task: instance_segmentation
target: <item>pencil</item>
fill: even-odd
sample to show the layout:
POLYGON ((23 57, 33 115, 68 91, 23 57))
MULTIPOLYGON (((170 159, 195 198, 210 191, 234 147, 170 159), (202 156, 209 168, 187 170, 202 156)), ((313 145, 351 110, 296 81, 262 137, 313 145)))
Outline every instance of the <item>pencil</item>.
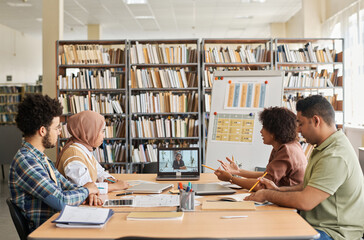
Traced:
POLYGON ((211 167, 207 166, 203 164, 202 165, 202 166, 210 169, 214 171, 216 171, 216 169, 214 169, 211 167))
POLYGON ((232 160, 234 163, 234 156, 232 154, 232 160))
POLYGON ((249 191, 250 193, 254 188, 260 181, 260 179, 264 177, 267 173, 266 171, 262 176, 252 187, 249 191))

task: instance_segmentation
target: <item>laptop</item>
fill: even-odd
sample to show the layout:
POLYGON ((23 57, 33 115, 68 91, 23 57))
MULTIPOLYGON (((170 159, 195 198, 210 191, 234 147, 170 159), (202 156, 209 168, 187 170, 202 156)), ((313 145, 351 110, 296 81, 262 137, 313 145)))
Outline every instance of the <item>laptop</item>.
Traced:
POLYGON ((173 184, 168 184, 150 183, 141 183, 137 185, 135 185, 126 190, 127 192, 140 193, 153 194, 153 193, 157 194, 161 193, 165 190, 170 188, 173 187, 173 184))
POLYGON ((166 180, 187 181, 200 180, 200 173, 199 148, 158 148, 158 165, 157 180, 166 180))
POLYGON ((228 194, 232 194, 236 193, 236 191, 227 187, 221 185, 216 183, 209 183, 207 184, 192 184, 192 188, 195 192, 196 195, 213 195, 228 194))

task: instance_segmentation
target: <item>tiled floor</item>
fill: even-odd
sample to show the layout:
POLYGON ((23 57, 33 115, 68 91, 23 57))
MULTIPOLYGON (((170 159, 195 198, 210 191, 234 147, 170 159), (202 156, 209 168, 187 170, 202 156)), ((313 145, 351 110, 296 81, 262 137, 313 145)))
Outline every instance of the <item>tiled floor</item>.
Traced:
POLYGON ((8 187, 7 180, 8 166, 5 165, 5 180, 3 180, 3 177, 0 171, 0 226, 0 239, 3 240, 14 240, 19 239, 18 235, 12 221, 8 207, 6 203, 6 200, 10 195, 8 187))

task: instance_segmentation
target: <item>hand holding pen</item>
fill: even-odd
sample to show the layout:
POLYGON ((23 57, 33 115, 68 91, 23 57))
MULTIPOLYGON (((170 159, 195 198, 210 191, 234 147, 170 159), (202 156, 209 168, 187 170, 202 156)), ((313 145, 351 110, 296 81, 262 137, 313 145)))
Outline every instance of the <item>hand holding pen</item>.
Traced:
POLYGON ((259 179, 252 187, 249 191, 250 192, 254 189, 257 184, 261 181, 262 178, 263 180, 264 176, 268 173, 266 172, 262 175, 263 176, 259 178, 259 179))

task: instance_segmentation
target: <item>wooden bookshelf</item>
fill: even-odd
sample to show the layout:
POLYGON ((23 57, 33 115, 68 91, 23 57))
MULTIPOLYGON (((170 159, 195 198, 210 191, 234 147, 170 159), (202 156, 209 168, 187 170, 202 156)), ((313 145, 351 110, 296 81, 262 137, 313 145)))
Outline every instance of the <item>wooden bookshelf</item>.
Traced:
POLYGON ((130 151, 132 172, 137 172, 142 171, 143 166, 151 162, 156 161, 157 147, 201 146, 200 142, 200 124, 201 120, 200 107, 200 70, 199 39, 179 39, 173 40, 169 39, 157 40, 129 40, 129 47, 130 51, 129 58, 130 81, 129 90, 130 151))
POLYGON ((128 172, 128 102, 127 79, 128 79, 127 62, 127 40, 102 40, 88 41, 57 41, 56 47, 57 53, 57 95, 63 106, 64 110, 62 117, 62 132, 58 142, 58 153, 62 146, 70 137, 66 129, 67 118, 74 114, 86 110, 92 110, 98 112, 105 117, 106 123, 106 137, 104 140, 103 145, 96 149, 94 153, 95 157, 105 168, 111 172, 117 173, 128 172))
POLYGON ((35 93, 42 93, 42 85, 36 84, 25 84, 19 83, 21 84, 1 84, 0 87, 0 125, 15 125, 15 119, 18 110, 17 106, 22 100, 26 94, 35 93))
POLYGON ((284 94, 283 105, 291 109, 295 112, 295 102, 300 98, 315 94, 320 94, 324 96, 330 101, 334 108, 336 115, 336 121, 339 128, 343 127, 345 122, 344 117, 344 64, 343 60, 344 38, 311 38, 297 39, 293 38, 287 39, 281 39, 277 38, 275 41, 275 69, 285 71, 284 88, 284 94))
POLYGON ((247 39, 220 39, 202 39, 201 45, 202 67, 201 71, 202 79, 201 77, 202 106, 202 148, 203 160, 206 156, 205 152, 207 144, 207 140, 208 124, 211 101, 211 92, 214 79, 213 73, 216 69, 220 71, 225 70, 239 71, 240 70, 269 70, 273 69, 273 53, 272 49, 273 40, 269 38, 253 39, 245 38, 247 39))

